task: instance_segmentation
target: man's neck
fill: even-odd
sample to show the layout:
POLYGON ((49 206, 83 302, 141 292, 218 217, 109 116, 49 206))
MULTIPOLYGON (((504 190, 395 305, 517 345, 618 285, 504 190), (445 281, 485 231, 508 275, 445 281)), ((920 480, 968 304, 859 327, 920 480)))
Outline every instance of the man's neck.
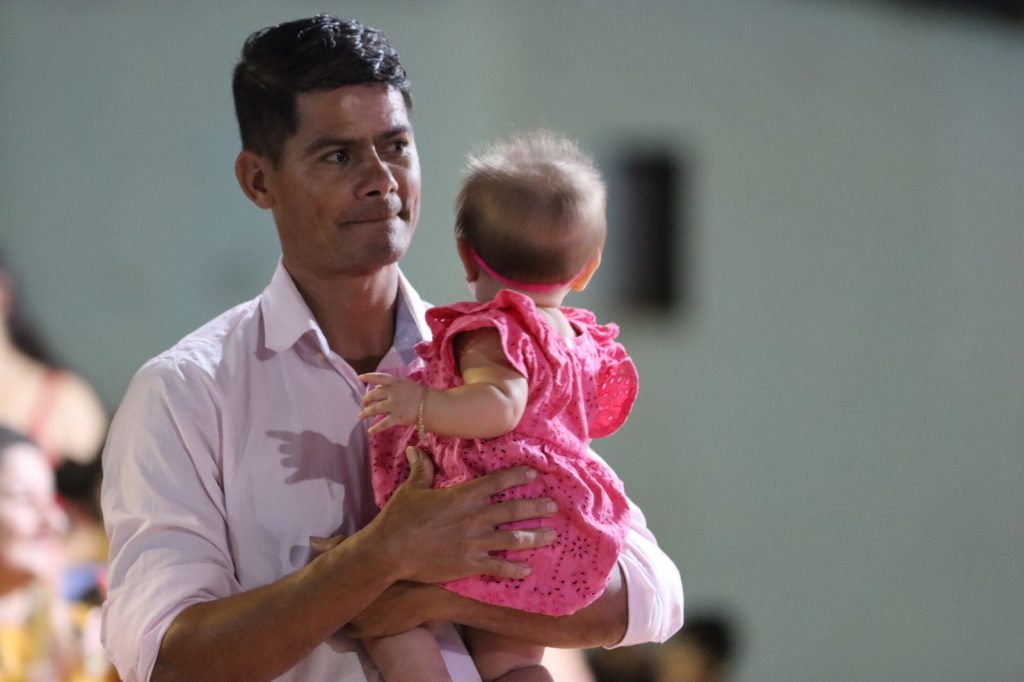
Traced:
POLYGON ((399 277, 397 264, 389 266, 369 275, 352 276, 340 275, 328 278, 288 268, 287 262, 285 266, 321 328, 331 349, 359 372, 373 371, 390 348, 394 337, 399 277))

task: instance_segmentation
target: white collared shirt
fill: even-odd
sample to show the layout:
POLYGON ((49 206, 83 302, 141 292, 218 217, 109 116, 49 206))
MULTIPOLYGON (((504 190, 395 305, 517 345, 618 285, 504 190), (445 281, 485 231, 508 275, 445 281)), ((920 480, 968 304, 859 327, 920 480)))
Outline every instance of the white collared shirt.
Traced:
MULTIPOLYGON (((104 454, 103 508, 110 546, 109 595, 104 607, 102 639, 124 682, 148 681, 165 630, 188 605, 228 596, 273 582, 304 566, 312 558, 308 537, 355 533, 377 514, 370 486, 366 424, 357 417, 364 389, 353 369, 333 351, 282 264, 261 296, 230 309, 143 366, 133 379, 112 424, 104 454)), ((664 640, 682 624, 682 592, 677 569, 657 547, 639 510, 633 505, 633 528, 620 561, 627 581, 630 617, 625 644, 664 640)), ((359 643, 335 634, 279 679, 309 682, 380 679, 359 643)), ((416 358, 412 347, 430 333, 424 322, 425 304, 402 276, 394 342, 378 370, 405 375, 416 358)), ((452 627, 441 642, 445 657, 455 680, 480 680, 452 627)))

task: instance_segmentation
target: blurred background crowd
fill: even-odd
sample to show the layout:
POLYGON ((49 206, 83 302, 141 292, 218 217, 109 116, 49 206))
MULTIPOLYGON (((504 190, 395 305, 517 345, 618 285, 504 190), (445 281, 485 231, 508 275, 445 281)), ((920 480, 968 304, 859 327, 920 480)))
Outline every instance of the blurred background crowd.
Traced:
POLYGON ((110 670, 99 642, 100 606, 103 598, 107 545, 99 506, 100 452, 107 425, 107 416, 95 391, 82 378, 62 364, 43 341, 23 305, 14 275, 0 254, 0 679, 12 682, 58 680, 89 682, 110 679, 110 670))

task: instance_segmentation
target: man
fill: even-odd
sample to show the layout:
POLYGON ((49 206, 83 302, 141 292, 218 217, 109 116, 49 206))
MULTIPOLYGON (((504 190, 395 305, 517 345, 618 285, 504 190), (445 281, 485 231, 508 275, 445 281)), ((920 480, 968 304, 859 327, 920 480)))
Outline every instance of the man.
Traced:
POLYGON ((264 294, 223 314, 145 365, 134 378, 114 421, 104 457, 103 503, 111 545, 110 590, 104 618, 104 644, 125 680, 378 680, 357 638, 391 634, 428 621, 442 623, 436 627, 454 680, 479 680, 451 622, 461 623, 554 646, 607 646, 668 638, 681 624, 682 593, 677 570, 657 548, 638 510, 631 538, 607 592, 586 610, 558 619, 493 607, 455 596, 431 584, 474 573, 516 578, 528 568, 492 557, 493 550, 541 547, 552 540, 547 530, 499 531, 496 525, 550 514, 549 499, 489 505, 492 494, 528 481, 532 471, 507 470, 452 488, 432 491, 430 459, 411 450, 412 476, 378 514, 368 483, 366 426, 358 417, 362 371, 406 373, 415 357, 412 346, 426 335, 422 301, 397 269, 419 219, 420 169, 411 125, 409 85, 397 55, 380 32, 322 15, 267 29, 250 36, 234 74, 234 93, 243 146, 235 165, 239 185, 254 204, 272 212, 282 246, 281 262, 264 294))

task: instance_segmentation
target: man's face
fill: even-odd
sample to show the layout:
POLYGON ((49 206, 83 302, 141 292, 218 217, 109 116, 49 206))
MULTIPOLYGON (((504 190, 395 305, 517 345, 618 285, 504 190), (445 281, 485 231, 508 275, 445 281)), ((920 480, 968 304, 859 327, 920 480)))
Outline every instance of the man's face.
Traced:
POLYGON ((297 98, 298 130, 286 140, 278 166, 268 169, 266 182, 281 242, 285 265, 293 275, 302 273, 318 277, 370 274, 398 261, 408 248, 419 214, 420 184, 419 162, 407 109, 400 91, 386 85, 366 84, 300 94, 297 98))

